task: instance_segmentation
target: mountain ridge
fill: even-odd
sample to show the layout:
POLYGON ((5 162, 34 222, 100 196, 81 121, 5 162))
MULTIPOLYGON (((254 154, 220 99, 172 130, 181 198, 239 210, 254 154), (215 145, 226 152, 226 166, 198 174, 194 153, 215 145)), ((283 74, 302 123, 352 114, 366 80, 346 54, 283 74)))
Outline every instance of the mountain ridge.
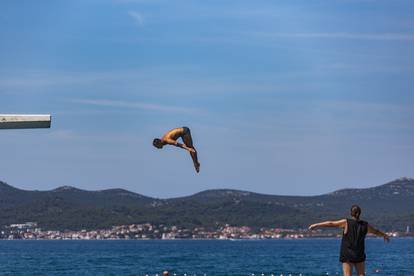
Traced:
POLYGON ((189 197, 212 193, 237 194, 242 194, 247 195, 252 194, 268 196, 298 197, 315 197, 327 195, 332 195, 344 192, 351 191, 357 192, 362 190, 377 189, 385 187, 396 187, 401 188, 400 184, 407 184, 414 190, 414 178, 408 177, 401 177, 396 179, 380 185, 370 187, 360 188, 344 188, 322 194, 314 195, 282 195, 263 193, 249 191, 229 188, 225 188, 209 189, 194 193, 189 195, 167 198, 161 198, 146 196, 142 194, 130 191, 126 189, 120 188, 110 188, 99 190, 89 190, 78 188, 74 186, 67 185, 59 186, 56 188, 48 190, 29 190, 21 189, 11 185, 6 182, 0 180, 0 189, 4 188, 21 191, 36 192, 54 192, 68 190, 73 190, 85 192, 100 192, 121 191, 137 195, 148 198, 164 200, 189 197))
POLYGON ((364 217, 382 227, 405 229, 406 225, 414 226, 414 180, 410 178, 400 178, 381 185, 368 188, 354 188, 342 189, 326 194, 310 196, 296 196, 272 195, 232 189, 210 189, 187 196, 164 199, 149 197, 123 189, 117 188, 93 191, 79 189, 71 186, 61 186, 55 189, 44 191, 37 191, 22 190, 0 181, 0 226, 27 221, 37 221, 41 227, 51 229, 92 229, 110 227, 114 225, 133 223, 148 223, 175 225, 186 227, 201 227, 211 228, 226 224, 241 226, 301 228, 316 220, 341 218, 348 215, 349 207, 353 204, 361 205, 364 217))

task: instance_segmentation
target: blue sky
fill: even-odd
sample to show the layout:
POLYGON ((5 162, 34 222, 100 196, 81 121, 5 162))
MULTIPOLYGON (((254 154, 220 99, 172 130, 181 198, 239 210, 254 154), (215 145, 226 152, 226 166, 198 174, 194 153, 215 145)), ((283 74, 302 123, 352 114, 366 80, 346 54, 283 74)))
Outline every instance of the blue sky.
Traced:
POLYGON ((0 113, 52 113, 53 121, 51 130, 3 130, 0 134, 0 179, 20 188, 45 190, 66 184, 92 190, 119 187, 147 195, 161 197, 181 196, 212 188, 232 188, 272 194, 307 195, 320 194, 347 187, 367 187, 384 183, 402 176, 414 176, 414 21, 414 2, 410 0, 354 0, 214 1, 113 0, 104 1, 0 1, 0 113), (189 154, 176 148, 166 148, 160 151, 151 146, 152 139, 169 129, 184 125, 191 127, 201 164, 201 174, 195 174, 189 154))

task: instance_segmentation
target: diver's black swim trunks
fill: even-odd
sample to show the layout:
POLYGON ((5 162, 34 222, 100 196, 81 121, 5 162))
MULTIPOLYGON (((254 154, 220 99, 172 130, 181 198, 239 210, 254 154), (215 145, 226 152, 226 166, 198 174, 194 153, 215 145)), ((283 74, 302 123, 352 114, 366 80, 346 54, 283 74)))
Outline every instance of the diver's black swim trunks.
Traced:
POLYGON ((191 134, 190 133, 190 129, 189 128, 184 126, 183 128, 182 126, 183 130, 183 135, 191 134))

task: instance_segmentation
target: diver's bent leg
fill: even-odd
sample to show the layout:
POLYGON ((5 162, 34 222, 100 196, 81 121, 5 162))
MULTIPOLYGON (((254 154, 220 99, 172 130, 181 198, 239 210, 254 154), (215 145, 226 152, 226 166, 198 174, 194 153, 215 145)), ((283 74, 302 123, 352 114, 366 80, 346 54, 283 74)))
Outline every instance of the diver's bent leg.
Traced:
POLYGON ((193 161, 194 166, 197 172, 199 172, 200 163, 198 161, 197 152, 193 147, 194 151, 195 152, 190 152, 191 157, 193 161))
POLYGON ((193 148, 193 142, 191 134, 192 133, 188 130, 189 131, 185 133, 182 137, 182 139, 184 143, 187 147, 193 148))
POLYGON ((197 152, 193 145, 193 142, 190 130, 187 128, 188 129, 186 133, 182 136, 182 139, 185 145, 189 148, 190 148, 194 150, 194 152, 190 152, 191 157, 193 161, 195 169, 196 169, 197 173, 199 172, 200 163, 198 161, 197 152))
POLYGON ((342 265, 343 271, 343 275, 346 276, 352 276, 352 264, 350 263, 343 262, 342 265))

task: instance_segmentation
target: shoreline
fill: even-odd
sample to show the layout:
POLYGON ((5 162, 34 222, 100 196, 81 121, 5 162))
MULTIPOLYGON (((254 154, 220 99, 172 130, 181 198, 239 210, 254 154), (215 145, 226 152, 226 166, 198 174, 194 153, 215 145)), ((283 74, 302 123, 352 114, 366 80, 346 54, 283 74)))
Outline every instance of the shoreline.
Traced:
MULTIPOLYGON (((341 237, 307 237, 305 238, 286 238, 264 239, 177 239, 118 239, 0 239, 0 241, 167 241, 165 242, 174 241, 219 241, 232 242, 249 241, 253 242, 260 241, 299 241, 303 240, 307 241, 312 240, 341 240, 341 237)), ((401 236, 399 237, 392 237, 392 240, 414 239, 414 236, 401 236)), ((367 237, 366 240, 382 240, 382 238, 378 237, 367 237)))

